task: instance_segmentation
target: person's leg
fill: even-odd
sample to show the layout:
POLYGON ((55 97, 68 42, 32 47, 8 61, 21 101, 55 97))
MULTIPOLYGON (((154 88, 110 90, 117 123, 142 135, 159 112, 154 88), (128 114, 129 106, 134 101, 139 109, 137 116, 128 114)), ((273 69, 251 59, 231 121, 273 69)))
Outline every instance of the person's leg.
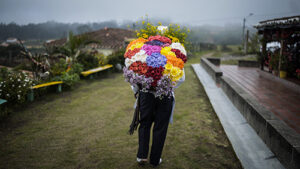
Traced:
POLYGON ((153 131, 153 137, 151 150, 150 159, 150 163, 155 166, 159 164, 159 160, 160 160, 165 140, 167 132, 169 122, 170 114, 171 116, 173 98, 163 98, 161 101, 158 97, 156 100, 156 108, 154 116, 155 116, 153 131))
POLYGON ((143 159, 147 159, 149 149, 150 131, 152 123, 153 123, 154 117, 153 118, 154 104, 155 99, 154 96, 150 93, 148 93, 140 92, 140 117, 140 125, 138 130, 139 142, 139 146, 138 150, 137 157, 143 159))

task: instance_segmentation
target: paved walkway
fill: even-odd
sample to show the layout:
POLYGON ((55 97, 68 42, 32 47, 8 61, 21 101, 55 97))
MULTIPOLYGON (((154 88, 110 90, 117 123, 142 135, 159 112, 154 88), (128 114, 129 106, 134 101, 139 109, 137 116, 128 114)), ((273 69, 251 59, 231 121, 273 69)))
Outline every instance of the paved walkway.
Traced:
POLYGON ((207 94, 214 109, 218 116, 229 139, 235 151, 237 156, 240 160, 242 164, 245 169, 282 169, 284 168, 278 160, 274 155, 263 142, 241 114, 232 103, 226 95, 221 88, 217 87, 214 81, 202 67, 198 64, 192 65, 195 72, 203 86, 207 94))
POLYGON ((243 88, 250 94, 256 98, 261 104, 272 112, 278 117, 282 120, 288 125, 299 133, 300 133, 300 93, 288 87, 283 84, 270 80, 259 75, 256 68, 242 68, 237 66, 223 65, 220 67, 223 72, 223 76, 229 77, 230 78, 243 88))

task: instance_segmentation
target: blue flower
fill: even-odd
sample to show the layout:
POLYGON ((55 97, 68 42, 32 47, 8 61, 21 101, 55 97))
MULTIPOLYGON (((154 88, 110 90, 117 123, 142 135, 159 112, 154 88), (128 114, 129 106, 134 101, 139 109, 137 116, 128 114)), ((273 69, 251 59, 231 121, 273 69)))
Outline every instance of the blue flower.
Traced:
POLYGON ((151 55, 147 57, 146 62, 148 66, 156 67, 160 67, 160 66, 164 67, 164 65, 165 65, 167 61, 166 57, 162 55, 159 53, 152 53, 151 55))

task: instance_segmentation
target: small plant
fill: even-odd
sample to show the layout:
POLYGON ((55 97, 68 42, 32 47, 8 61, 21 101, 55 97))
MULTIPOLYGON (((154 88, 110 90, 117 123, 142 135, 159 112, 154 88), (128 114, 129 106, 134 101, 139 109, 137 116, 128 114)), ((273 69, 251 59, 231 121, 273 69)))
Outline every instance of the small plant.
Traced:
POLYGON ((108 60, 109 62, 108 57, 109 56, 106 56, 101 53, 96 53, 95 56, 96 56, 98 60, 99 66, 102 66, 108 64, 108 60))
POLYGON ((94 55, 89 53, 81 53, 77 58, 77 62, 81 64, 82 66, 83 64, 83 69, 86 70, 88 70, 99 66, 99 62, 98 58, 94 55))
POLYGON ((68 72, 70 74, 76 74, 80 75, 83 70, 83 65, 82 65, 79 63, 73 63, 70 68, 68 72))
POLYGON ((62 75, 64 71, 65 72, 66 71, 68 66, 65 60, 66 59, 62 59, 62 57, 59 61, 50 68, 50 72, 53 77, 62 75))
POLYGON ((124 56, 125 50, 123 49, 120 50, 115 52, 108 57, 108 64, 116 65, 118 64, 122 64, 120 65, 124 66, 125 59, 124 56))
POLYGON ((77 74, 72 74, 68 72, 64 72, 61 76, 57 76, 53 78, 52 77, 52 81, 63 81, 65 86, 68 88, 71 88, 76 83, 80 80, 80 76, 77 74))

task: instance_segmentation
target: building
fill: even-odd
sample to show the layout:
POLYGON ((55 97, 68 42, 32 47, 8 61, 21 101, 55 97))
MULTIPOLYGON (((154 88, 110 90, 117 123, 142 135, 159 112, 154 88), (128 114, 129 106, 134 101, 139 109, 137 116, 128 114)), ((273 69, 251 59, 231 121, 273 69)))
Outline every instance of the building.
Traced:
MULTIPOLYGON (((135 32, 132 30, 123 29, 117 28, 105 28, 99 30, 82 34, 86 36, 92 41, 101 42, 99 43, 91 43, 85 46, 86 49, 92 49, 96 50, 100 53, 102 53, 105 55, 109 55, 116 51, 125 47, 129 39, 135 38, 135 32)), ((67 38, 57 40, 53 40, 46 42, 45 46, 48 47, 54 47, 52 46, 58 47, 63 45, 67 42, 67 38)))
POLYGON ((300 14, 299 16, 295 16, 279 18, 276 18, 269 20, 262 21, 254 27, 258 30, 258 34, 262 35, 262 56, 260 60, 261 62, 261 69, 268 68, 270 72, 277 72, 281 71, 280 73, 285 71, 288 77, 300 77, 298 72, 300 71, 300 14))

